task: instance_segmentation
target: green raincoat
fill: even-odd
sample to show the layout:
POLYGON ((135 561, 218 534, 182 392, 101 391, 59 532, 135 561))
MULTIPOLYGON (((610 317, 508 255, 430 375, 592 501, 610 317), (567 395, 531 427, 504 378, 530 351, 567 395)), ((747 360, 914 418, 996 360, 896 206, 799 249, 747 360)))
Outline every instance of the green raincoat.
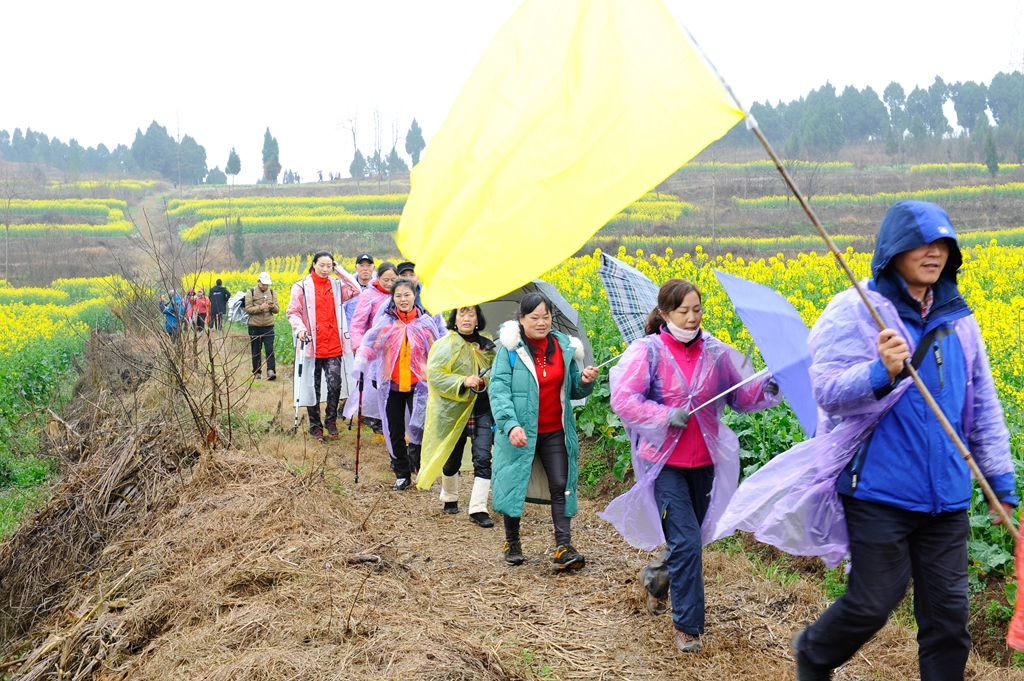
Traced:
MULTIPOLYGON (((551 503, 546 474, 540 461, 535 459, 539 413, 539 386, 532 356, 520 337, 518 323, 506 322, 501 328, 500 345, 491 374, 489 397, 496 428, 492 467, 492 509, 512 517, 522 517, 524 503, 551 503), (508 435, 515 426, 522 426, 527 436, 527 445, 520 448, 510 444, 508 435), (510 364, 510 354, 515 356, 514 367, 510 364)), ((560 345, 565 366, 565 381, 561 395, 566 448, 568 456, 568 476, 565 494, 565 516, 572 517, 577 513, 578 443, 574 414, 570 400, 586 398, 593 389, 593 384, 582 383, 578 360, 582 360, 582 345, 579 340, 554 330, 550 333, 560 345)))
MULTIPOLYGON (((446 335, 434 343, 430 351, 427 363, 428 397, 421 454, 421 467, 417 480, 417 487, 425 491, 430 488, 453 450, 458 439, 465 429, 477 398, 477 393, 465 387, 463 383, 468 376, 478 375, 480 371, 492 365, 496 351, 494 347, 486 351, 480 349, 479 345, 465 341, 456 331, 449 331, 446 335)), ((480 333, 483 338, 493 340, 487 333, 480 333)))

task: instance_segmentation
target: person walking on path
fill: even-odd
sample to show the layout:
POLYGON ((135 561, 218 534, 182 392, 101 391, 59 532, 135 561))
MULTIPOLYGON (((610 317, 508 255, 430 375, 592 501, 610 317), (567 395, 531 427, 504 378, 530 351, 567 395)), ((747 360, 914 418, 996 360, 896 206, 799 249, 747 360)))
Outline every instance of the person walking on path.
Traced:
POLYGON ((725 508, 739 481, 739 449, 737 436, 721 421, 726 406, 741 412, 758 411, 780 403, 779 389, 769 375, 753 381, 694 414, 690 411, 754 373, 742 354, 701 328, 703 316, 702 298, 698 289, 688 281, 673 278, 660 287, 657 306, 646 319, 646 336, 632 343, 610 372, 611 404, 630 436, 636 482, 630 492, 615 499, 603 515, 631 540, 639 525, 650 518, 652 507, 661 527, 646 528, 662 534, 668 546, 655 561, 641 571, 639 582, 647 589, 647 609, 653 616, 664 613, 671 592, 675 644, 684 653, 699 652, 705 625, 705 605, 702 566, 702 545, 709 542, 714 520, 725 508))
POLYGON ((172 340, 176 340, 181 320, 184 318, 184 309, 183 302, 180 296, 178 296, 173 289, 168 291, 168 296, 161 296, 159 304, 159 308, 164 317, 165 323, 164 325, 165 331, 172 340))
POLYGON ((415 286, 409 279, 397 279, 391 287, 391 299, 380 322, 365 335, 357 353, 352 376, 358 379, 361 375, 372 379, 378 391, 378 404, 396 478, 393 490, 400 491, 410 487, 412 474, 419 469, 427 396, 427 356, 437 336, 433 322, 416 303, 415 286))
POLYGON ((392 263, 385 261, 378 266, 376 279, 372 281, 368 287, 361 292, 357 300, 352 320, 350 333, 354 352, 358 350, 364 336, 373 326, 378 312, 390 299, 392 285, 398 277, 396 269, 392 263))
POLYGON ((262 272, 258 278, 257 285, 246 293, 244 307, 249 316, 248 325, 251 353, 253 377, 257 380, 262 379, 261 349, 265 351, 268 380, 276 380, 276 366, 274 352, 274 315, 280 311, 276 293, 271 287, 272 280, 268 272, 262 272))
POLYGON ((203 332, 210 323, 211 309, 211 299, 207 297, 203 288, 199 288, 192 302, 195 327, 197 332, 203 332))
POLYGON ((427 362, 428 396, 422 451, 423 463, 417 482, 418 489, 429 489, 440 470, 442 477, 440 498, 445 514, 458 514, 459 476, 467 438, 471 439, 474 480, 469 507, 469 518, 482 527, 493 527, 494 523, 487 511, 491 485, 491 451, 494 437, 492 428, 494 424, 486 389, 487 380, 480 375, 491 368, 496 350, 493 340, 483 332, 487 323, 479 306, 458 308, 450 313, 447 324, 448 332, 432 346, 427 362))
POLYGON ((299 341, 306 344, 304 350, 306 359, 314 359, 313 385, 316 398, 315 404, 307 407, 310 434, 319 441, 323 442, 326 428, 327 437, 334 439, 339 437, 337 421, 342 382, 342 367, 345 356, 353 356, 342 306, 344 302, 360 295, 358 285, 352 277, 335 263, 333 256, 329 251, 320 251, 313 255, 309 273, 292 287, 287 313, 288 320, 299 341), (322 422, 320 410, 320 390, 322 380, 326 381, 327 390, 325 411, 322 422), (337 277, 331 277, 332 271, 337 277))
MULTIPOLYGON (((371 254, 367 253, 362 253, 356 257, 355 272, 355 280, 359 287, 361 292, 367 290, 373 279, 375 274, 374 267, 374 260, 371 254)), ((353 318, 359 298, 357 297, 347 301, 343 306, 349 328, 351 328, 353 318)))
POLYGON ((227 313, 227 304, 231 297, 231 291, 223 286, 221 279, 217 279, 215 285, 211 289, 209 296, 211 303, 211 324, 214 329, 218 330, 222 329, 223 316, 227 313))
POLYGON ((813 361, 811 373, 822 420, 830 432, 820 446, 812 439, 801 448, 820 452, 816 467, 835 465, 825 494, 788 484, 777 498, 788 504, 788 494, 801 493, 813 502, 801 515, 827 515, 839 518, 831 536, 815 536, 820 543, 848 542, 850 565, 847 591, 814 622, 794 636, 792 646, 800 681, 830 679, 832 670, 847 661, 884 625, 913 577, 920 677, 924 681, 963 680, 970 647, 967 543, 972 485, 969 467, 942 429, 903 366, 909 358, 930 392, 964 442, 1001 502, 1010 510, 1017 502, 1008 435, 977 321, 957 288, 957 272, 963 260, 946 210, 928 202, 902 201, 889 208, 881 224, 871 264, 872 279, 864 283, 868 298, 889 327, 879 332, 854 288, 837 295, 818 319, 808 339, 813 361))
POLYGON ((580 569, 585 565, 585 557, 571 545, 571 518, 577 513, 578 442, 571 400, 584 398, 591 393, 598 371, 590 365, 581 371, 578 365, 584 355, 581 341, 552 329, 553 303, 541 293, 529 293, 521 300, 517 320, 505 322, 499 332, 500 346, 492 368, 489 395, 497 432, 493 457, 492 504, 495 511, 504 514, 505 541, 503 558, 511 565, 521 565, 525 560, 520 539, 520 524, 525 502, 550 503, 556 546, 553 560, 556 570, 580 569))

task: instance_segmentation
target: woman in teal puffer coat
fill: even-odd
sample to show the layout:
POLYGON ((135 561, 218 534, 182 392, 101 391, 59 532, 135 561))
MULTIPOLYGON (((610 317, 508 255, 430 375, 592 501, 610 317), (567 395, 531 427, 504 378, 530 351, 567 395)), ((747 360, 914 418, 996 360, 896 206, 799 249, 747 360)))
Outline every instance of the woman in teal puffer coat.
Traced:
POLYGON ((552 329, 552 302, 541 293, 530 293, 521 300, 518 320, 503 323, 499 336, 501 346, 494 361, 489 392, 496 431, 492 472, 492 505, 494 510, 503 514, 506 539, 503 556, 509 565, 521 565, 524 561, 519 531, 524 502, 550 503, 556 543, 554 563, 557 570, 582 568, 586 559, 571 546, 571 517, 577 513, 578 443, 571 400, 584 398, 592 391, 598 370, 590 365, 581 371, 576 360, 582 359, 582 342, 552 329))

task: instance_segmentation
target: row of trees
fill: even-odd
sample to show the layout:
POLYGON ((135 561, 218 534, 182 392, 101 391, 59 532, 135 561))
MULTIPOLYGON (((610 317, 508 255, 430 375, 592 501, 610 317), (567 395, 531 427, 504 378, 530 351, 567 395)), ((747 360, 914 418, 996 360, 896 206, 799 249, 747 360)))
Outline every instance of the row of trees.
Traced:
MULTIPOLYGON (((353 136, 354 156, 349 168, 350 175, 358 180, 390 178, 399 173, 407 172, 411 169, 397 149, 399 140, 396 122, 392 124, 392 144, 390 152, 385 154, 382 139, 383 118, 379 109, 375 109, 373 114, 374 128, 374 144, 372 154, 364 155, 358 147, 356 117, 348 119, 347 124, 353 136)), ((405 149, 412 160, 412 166, 416 165, 426 144, 417 121, 413 119, 409 129, 405 136, 405 149)))
MULTIPOLYGON (((840 93, 829 83, 790 103, 779 102, 774 108, 769 102, 753 104, 750 109, 766 136, 790 156, 832 157, 846 144, 877 140, 886 142, 888 154, 896 154, 905 140, 915 143, 954 136, 954 129, 943 111, 947 102, 952 101, 960 135, 973 136, 983 144, 992 127, 988 115, 1002 131, 995 134, 1001 146, 1013 146, 1024 126, 1024 74, 1016 70, 1012 73, 998 73, 988 85, 971 81, 948 84, 938 75, 928 88, 916 86, 908 94, 899 83, 891 82, 880 95, 869 86, 861 90, 849 85, 840 93)), ((723 143, 729 145, 756 145, 756 139, 738 126, 724 138, 723 143)))

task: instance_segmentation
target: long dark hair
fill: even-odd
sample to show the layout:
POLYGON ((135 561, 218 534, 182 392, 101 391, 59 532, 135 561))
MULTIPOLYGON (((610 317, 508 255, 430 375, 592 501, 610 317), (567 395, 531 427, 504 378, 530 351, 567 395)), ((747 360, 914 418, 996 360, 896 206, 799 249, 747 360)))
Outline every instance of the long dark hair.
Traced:
POLYGON ((645 326, 645 334, 650 335, 659 333, 664 321, 660 313, 667 314, 680 306, 685 298, 689 293, 694 292, 698 295, 698 299, 702 302, 702 297, 698 288, 691 282, 680 279, 671 279, 663 284, 659 290, 657 306, 648 315, 645 326))
MULTIPOLYGON (((476 314, 477 321, 476 332, 483 331, 486 327, 486 321, 482 311, 479 305, 472 306, 476 314)), ((454 308, 450 313, 446 325, 449 330, 457 331, 456 320, 458 310, 469 306, 463 306, 463 308, 454 308)))
POLYGON ((325 256, 331 258, 332 262, 334 261, 333 255, 330 251, 322 250, 317 252, 313 255, 309 269, 309 273, 313 273, 315 263, 321 258, 325 256))
MULTIPOLYGON (((543 304, 550 315, 554 316, 554 307, 552 301, 545 294, 538 292, 532 292, 527 294, 521 299, 517 320, 521 337, 525 341, 527 337, 520 320, 525 316, 533 312, 539 305, 543 304)), ((555 342, 550 333, 547 336, 547 345, 544 351, 545 361, 551 360, 555 350, 555 342)), ((535 361, 539 360, 539 350, 532 344, 527 341, 526 345, 529 349, 535 361)))
POLYGON ((382 274, 388 271, 394 271, 397 276, 397 271, 395 265, 388 261, 384 261, 377 267, 376 272, 378 280, 382 274))

